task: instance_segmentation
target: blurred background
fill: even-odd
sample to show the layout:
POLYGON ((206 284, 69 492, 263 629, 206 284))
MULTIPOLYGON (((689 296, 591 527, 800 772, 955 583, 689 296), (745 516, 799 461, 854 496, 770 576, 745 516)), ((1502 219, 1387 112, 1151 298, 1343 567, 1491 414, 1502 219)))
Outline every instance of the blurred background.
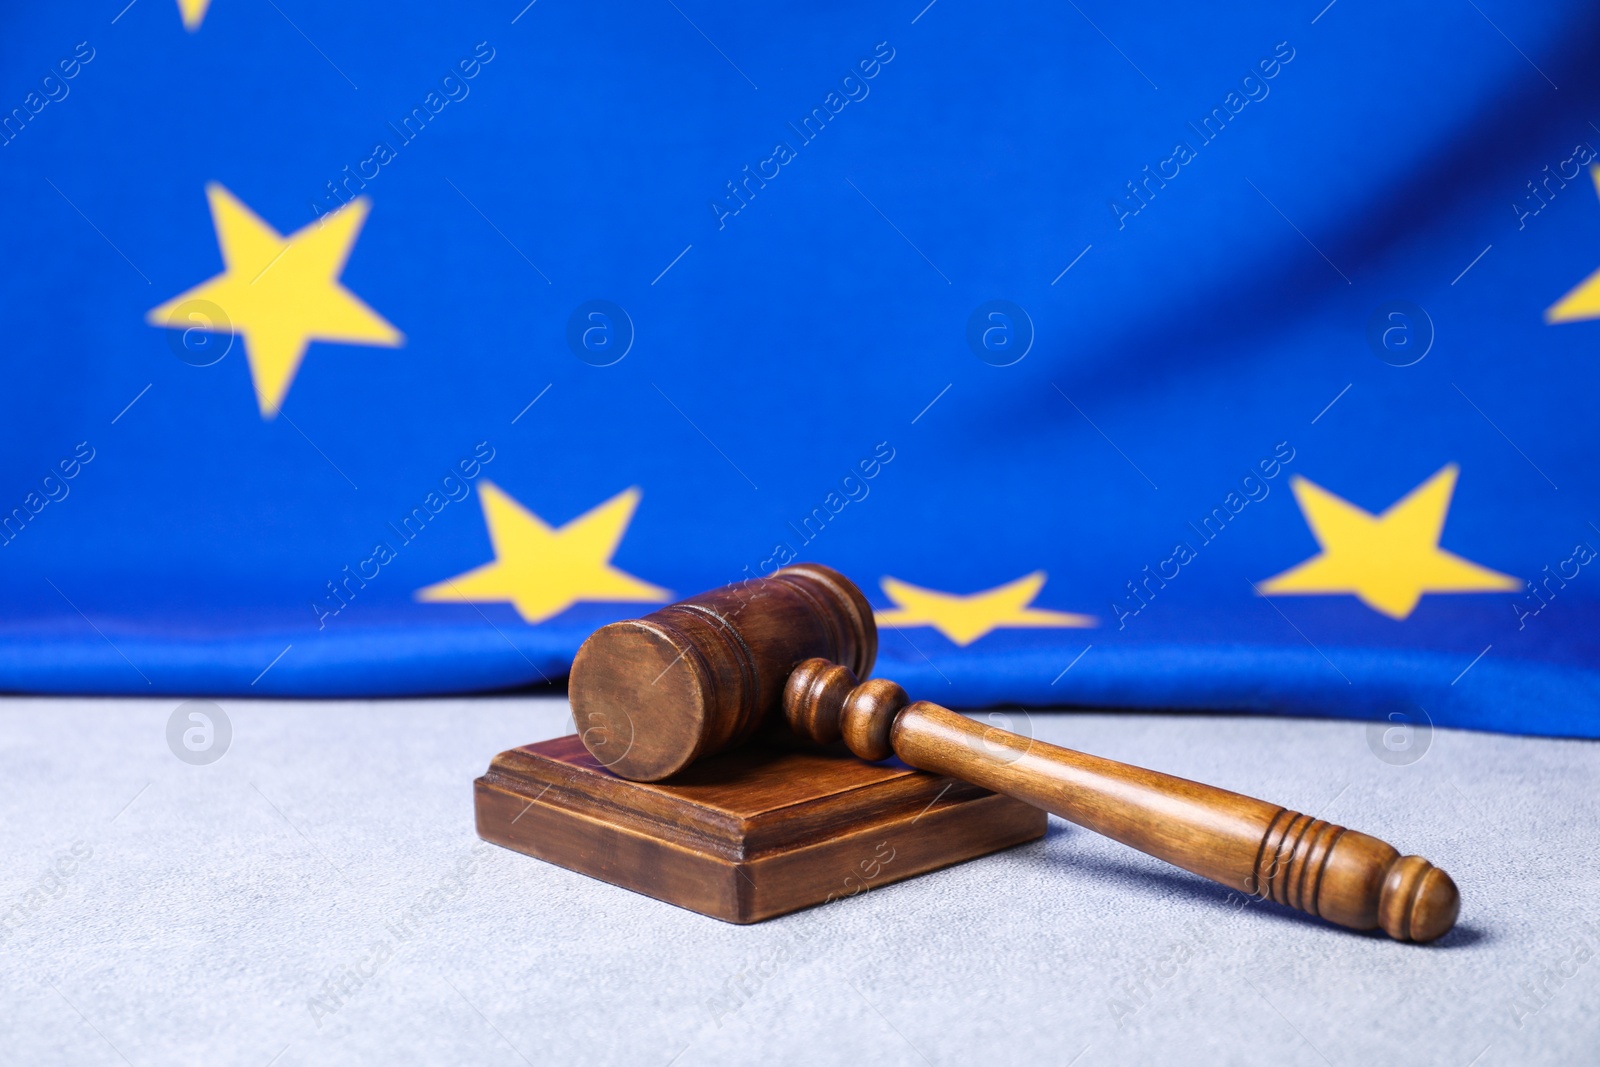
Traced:
POLYGON ((695 5, 457 4, 423 13, 283 0, 139 0, 11 9, 0 37, 0 246, 9 388, 0 393, 0 687, 23 692, 329 696, 469 692, 559 682, 579 642, 600 623, 801 559, 827 563, 854 578, 881 612, 881 672, 932 700, 1283 712, 1596 736, 1595 344, 1600 337, 1600 136, 1592 5, 1264 4, 1212 8, 926 4, 695 5))

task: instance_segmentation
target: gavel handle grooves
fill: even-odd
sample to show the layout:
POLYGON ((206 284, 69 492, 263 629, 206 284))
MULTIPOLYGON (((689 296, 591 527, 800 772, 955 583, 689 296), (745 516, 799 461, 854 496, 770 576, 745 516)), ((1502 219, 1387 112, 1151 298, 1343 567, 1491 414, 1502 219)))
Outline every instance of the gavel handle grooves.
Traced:
POLYGON ((930 702, 908 703, 899 685, 877 678, 856 687, 848 669, 810 660, 792 675, 784 703, 791 726, 819 741, 843 738, 856 755, 879 760, 892 753, 914 768, 955 777, 1026 802, 1151 855, 1252 896, 1284 904, 1358 931, 1379 928, 1401 941, 1430 941, 1452 928, 1459 910, 1459 894, 1450 876, 1419 856, 1406 856, 1374 837, 1237 793, 1038 741, 969 719, 930 702))
POLYGON ((956 777, 1026 802, 1216 882, 1361 930, 1380 926, 1398 940, 1431 940, 1454 923, 1459 900, 1451 885, 1447 901, 1434 901, 1442 887, 1428 884, 1449 878, 1421 857, 1401 857, 1395 848, 1373 837, 1240 794, 1045 743, 985 725, 926 701, 904 707, 891 726, 890 743, 896 755, 912 767, 956 777), (1434 914, 1438 902, 1447 905, 1448 914, 1434 914))

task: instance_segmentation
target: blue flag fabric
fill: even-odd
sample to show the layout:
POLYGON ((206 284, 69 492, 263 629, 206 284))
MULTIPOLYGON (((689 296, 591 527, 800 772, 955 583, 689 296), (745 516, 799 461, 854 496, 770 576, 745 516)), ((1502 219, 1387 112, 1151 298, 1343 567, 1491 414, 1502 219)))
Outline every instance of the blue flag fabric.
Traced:
POLYGON ((418 14, 375 3, 113 0, 109 4, 16 6, 3 15, 0 143, 7 389, 0 396, 0 687, 35 692, 373 695, 478 690, 559 678, 581 640, 600 623, 804 559, 853 576, 880 610, 882 673, 937 701, 1255 710, 1597 737, 1600 505, 1593 406, 1600 377, 1600 102, 1592 5, 1143 5, 809 4, 774 10, 687 0, 618 5, 466 3, 418 14))

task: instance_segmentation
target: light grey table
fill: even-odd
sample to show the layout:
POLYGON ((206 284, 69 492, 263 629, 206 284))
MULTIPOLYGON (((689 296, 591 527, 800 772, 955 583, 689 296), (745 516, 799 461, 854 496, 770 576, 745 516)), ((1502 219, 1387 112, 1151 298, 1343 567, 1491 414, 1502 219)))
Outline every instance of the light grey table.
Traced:
MULTIPOLYGON (((1420 760, 1399 766, 1378 759, 1363 724, 1259 718, 1034 713, 1037 737, 1250 793, 1373 833, 1448 868, 1464 893, 1461 925, 1437 946, 1415 947, 1335 929, 1263 903, 1234 908, 1222 889, 1055 819, 1045 840, 752 928, 723 924, 476 841, 470 785, 496 751, 568 731, 564 701, 506 698, 381 702, 216 702, 232 727, 224 755, 207 765, 183 762, 168 745, 168 723, 179 700, 0 700, 0 1064, 274 1064, 830 1064, 1239 1064, 1600 1064, 1600 745, 1437 730, 1420 760)), ((224 739, 188 722, 191 760, 216 755, 224 739)))

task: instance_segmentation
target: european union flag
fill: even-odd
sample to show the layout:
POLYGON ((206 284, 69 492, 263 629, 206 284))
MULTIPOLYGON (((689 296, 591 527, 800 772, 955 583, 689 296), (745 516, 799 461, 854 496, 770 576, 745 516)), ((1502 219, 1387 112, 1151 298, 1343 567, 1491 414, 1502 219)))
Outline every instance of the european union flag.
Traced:
POLYGON ((1113 5, 813 4, 779 10, 686 0, 612 7, 531 2, 457 4, 416 17, 389 5, 119 0, 10 10, 0 100, 7 379, 0 422, 0 685, 15 691, 334 695, 472 691, 559 678, 592 628, 679 596, 811 559, 855 577, 880 612, 883 673, 940 702, 1250 710, 1600 737, 1600 502, 1593 403, 1600 380, 1600 102, 1592 5, 1248 5, 1231 10, 1113 5))

